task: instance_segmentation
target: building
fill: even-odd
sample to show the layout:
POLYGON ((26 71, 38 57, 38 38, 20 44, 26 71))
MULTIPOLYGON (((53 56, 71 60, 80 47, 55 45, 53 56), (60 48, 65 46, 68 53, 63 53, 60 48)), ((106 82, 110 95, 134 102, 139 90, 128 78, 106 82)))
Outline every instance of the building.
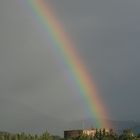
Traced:
POLYGON ((103 134, 104 130, 106 133, 109 133, 109 129, 86 129, 82 130, 70 130, 64 131, 64 138, 74 138, 80 136, 82 134, 83 134, 94 137, 97 131, 101 131, 103 134))
POLYGON ((69 131, 64 131, 64 138, 74 138, 80 136, 82 133, 83 135, 83 130, 67 130, 69 131))
POLYGON ((87 130, 83 130, 83 134, 90 136, 94 136, 96 132, 96 129, 85 129, 87 130))

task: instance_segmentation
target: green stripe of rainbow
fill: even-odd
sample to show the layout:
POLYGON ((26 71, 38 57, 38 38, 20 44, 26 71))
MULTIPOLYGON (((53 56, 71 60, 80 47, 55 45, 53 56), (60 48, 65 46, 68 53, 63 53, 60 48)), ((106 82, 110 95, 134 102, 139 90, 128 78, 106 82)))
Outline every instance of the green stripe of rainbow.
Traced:
POLYGON ((43 24, 48 33, 53 39, 56 45, 51 47, 56 47, 54 48, 59 49, 59 55, 62 55, 65 60, 65 61, 70 69, 72 76, 74 76, 75 83, 76 83, 80 91, 80 92, 85 99, 91 112, 93 117, 96 118, 96 123, 98 126, 98 128, 104 128, 102 127, 109 128, 110 128, 110 124, 106 121, 101 118, 108 117, 108 116, 107 112, 101 99, 97 93, 97 89, 96 89, 95 85, 91 79, 91 77, 88 73, 85 66, 82 62, 80 57, 79 57, 77 52, 72 42, 67 35, 62 26, 56 17, 53 11, 51 6, 48 3, 46 4, 45 0, 27 0, 29 4, 38 18, 43 24))

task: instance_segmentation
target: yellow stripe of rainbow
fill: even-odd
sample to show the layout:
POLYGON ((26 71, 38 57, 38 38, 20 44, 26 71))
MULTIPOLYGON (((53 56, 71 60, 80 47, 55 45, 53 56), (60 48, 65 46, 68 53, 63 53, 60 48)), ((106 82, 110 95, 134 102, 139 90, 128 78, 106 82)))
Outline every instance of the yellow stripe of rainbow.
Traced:
POLYGON ((107 109, 106 111, 104 104, 103 103, 103 102, 99 96, 96 88, 95 85, 91 79, 91 76, 89 75, 85 66, 82 62, 80 57, 79 57, 77 52, 74 46, 74 44, 67 35, 59 21, 56 17, 54 13, 50 4, 46 3, 45 0, 27 0, 29 5, 30 5, 37 17, 38 15, 40 22, 43 22, 43 24, 47 30, 48 34, 53 38, 53 42, 54 40, 56 45, 51 47, 55 47, 61 51, 58 52, 62 54, 58 54, 63 56, 67 64, 71 70, 71 74, 75 77, 74 79, 81 93, 85 100, 88 104, 88 108, 90 108, 90 110, 94 118, 96 118, 96 123, 98 126, 98 128, 109 128, 111 127, 109 123, 105 120, 101 118, 108 117, 107 109))

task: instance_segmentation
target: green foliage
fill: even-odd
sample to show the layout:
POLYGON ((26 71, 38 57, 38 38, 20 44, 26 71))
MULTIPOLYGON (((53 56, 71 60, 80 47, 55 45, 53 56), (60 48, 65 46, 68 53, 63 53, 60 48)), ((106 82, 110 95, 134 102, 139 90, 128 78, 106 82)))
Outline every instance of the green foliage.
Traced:
POLYGON ((80 135, 80 136, 74 139, 75 140, 90 140, 91 137, 83 134, 80 135))
POLYGON ((139 134, 136 136, 134 135, 130 129, 124 130, 122 134, 119 137, 116 133, 115 134, 111 128, 109 132, 104 131, 106 130, 104 129, 102 130, 96 130, 96 133, 94 137, 93 136, 89 136, 84 134, 82 134, 79 136, 75 138, 73 138, 65 139, 58 136, 51 136, 47 131, 40 135, 32 135, 28 134, 28 135, 24 133, 12 134, 4 132, 0 132, 0 140, 140 140, 140 134, 139 134))
POLYGON ((140 138, 140 132, 137 136, 137 138, 140 138))
POLYGON ((17 134, 3 133, 5 132, 1 133, 0 134, 0 140, 53 140, 52 136, 49 136, 51 135, 47 132, 46 132, 39 136, 37 135, 29 135, 31 134, 28 135, 24 133, 18 134, 17 134))
POLYGON ((120 135, 119 139, 122 140, 135 140, 136 138, 133 133, 131 129, 128 129, 124 130, 122 135, 120 135))

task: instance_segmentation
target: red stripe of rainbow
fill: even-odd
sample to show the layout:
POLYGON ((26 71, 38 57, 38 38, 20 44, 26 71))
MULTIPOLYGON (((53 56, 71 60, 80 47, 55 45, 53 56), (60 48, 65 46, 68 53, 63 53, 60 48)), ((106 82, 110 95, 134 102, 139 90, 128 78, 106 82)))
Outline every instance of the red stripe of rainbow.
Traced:
POLYGON ((64 30, 62 26, 56 17, 53 11, 51 6, 43 0, 27 0, 29 4, 40 21, 42 23, 43 23, 45 29, 47 29, 47 31, 51 38, 52 38, 56 45, 51 46, 54 47, 58 50, 59 48, 59 55, 63 55, 61 57, 66 60, 64 60, 70 69, 72 76, 74 76, 75 83, 76 83, 79 88, 80 92, 85 99, 85 100, 88 104, 88 108, 90 108, 90 110, 94 118, 96 118, 96 123, 98 126, 98 128, 110 128, 110 123, 105 120, 101 118, 108 117, 108 115, 104 105, 103 102, 99 96, 96 88, 95 85, 91 79, 91 77, 88 73, 85 66, 82 62, 74 46, 74 44, 69 38, 64 30))

